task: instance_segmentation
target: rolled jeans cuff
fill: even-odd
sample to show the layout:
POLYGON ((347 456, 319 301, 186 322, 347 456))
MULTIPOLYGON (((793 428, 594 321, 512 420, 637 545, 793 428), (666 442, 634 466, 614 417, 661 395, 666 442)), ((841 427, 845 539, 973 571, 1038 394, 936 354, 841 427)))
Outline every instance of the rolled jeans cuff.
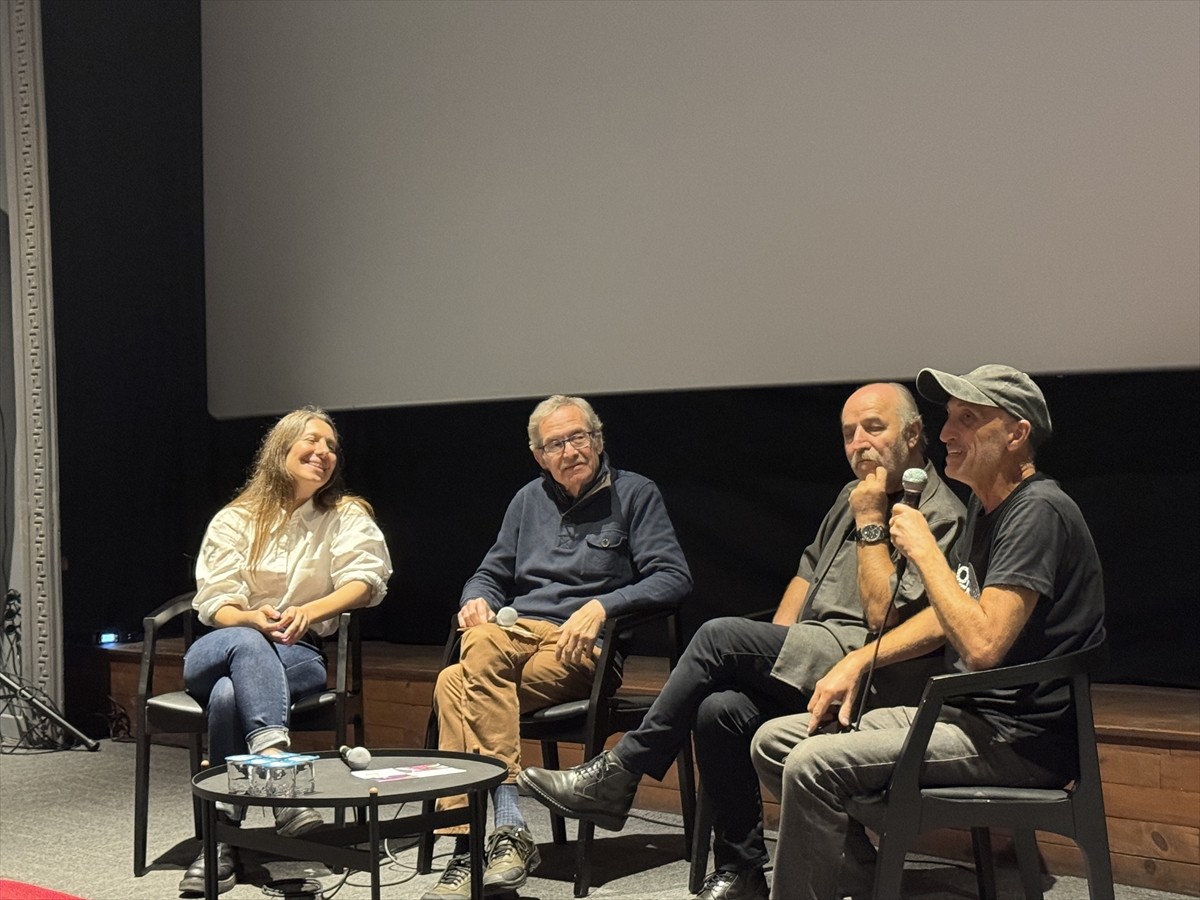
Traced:
POLYGON ((291 746, 287 728, 277 727, 268 727, 248 735, 247 740, 249 753, 258 754, 273 746, 282 746, 283 750, 291 746))

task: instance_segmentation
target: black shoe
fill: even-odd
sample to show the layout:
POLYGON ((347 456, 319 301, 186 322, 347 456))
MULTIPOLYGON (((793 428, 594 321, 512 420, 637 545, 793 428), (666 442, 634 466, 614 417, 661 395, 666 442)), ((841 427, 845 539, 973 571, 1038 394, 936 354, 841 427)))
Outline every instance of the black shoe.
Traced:
POLYGON ((485 854, 486 866, 483 876, 483 885, 485 894, 512 892, 524 885, 529 874, 541 864, 540 853, 530 832, 525 828, 509 825, 498 827, 487 839, 485 854))
POLYGON ((619 831, 623 828, 634 798, 640 777, 623 768, 610 750, 570 770, 556 771, 533 767, 524 769, 518 777, 518 787, 561 816, 590 821, 608 830, 619 831))
POLYGON ((696 895, 697 900, 769 900, 769 890, 762 867, 736 871, 718 871, 708 876, 699 894, 696 895))
MULTIPOLYGON (((218 893, 224 893, 232 889, 236 883, 236 867, 232 849, 228 844, 220 842, 217 845, 217 885, 218 893)), ((206 863, 203 850, 186 871, 179 885, 179 893, 203 895, 205 888, 204 884, 206 863)))

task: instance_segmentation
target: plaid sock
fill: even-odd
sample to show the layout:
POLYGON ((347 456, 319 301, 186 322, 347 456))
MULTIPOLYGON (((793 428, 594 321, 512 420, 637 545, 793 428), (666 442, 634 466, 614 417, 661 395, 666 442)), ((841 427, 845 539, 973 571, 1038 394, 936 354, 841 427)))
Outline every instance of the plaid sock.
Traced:
POLYGON ((501 784, 491 791, 494 810, 494 823, 496 827, 507 825, 523 828, 527 826, 518 806, 518 792, 516 784, 501 784))

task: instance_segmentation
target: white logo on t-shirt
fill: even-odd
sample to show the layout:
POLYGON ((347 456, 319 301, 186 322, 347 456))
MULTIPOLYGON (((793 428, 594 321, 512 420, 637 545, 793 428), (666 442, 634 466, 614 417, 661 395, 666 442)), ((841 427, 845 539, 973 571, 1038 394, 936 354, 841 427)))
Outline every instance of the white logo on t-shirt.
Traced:
POLYGON ((972 566, 968 563, 957 566, 956 579, 961 589, 973 599, 978 600, 980 596, 980 591, 975 573, 972 566))

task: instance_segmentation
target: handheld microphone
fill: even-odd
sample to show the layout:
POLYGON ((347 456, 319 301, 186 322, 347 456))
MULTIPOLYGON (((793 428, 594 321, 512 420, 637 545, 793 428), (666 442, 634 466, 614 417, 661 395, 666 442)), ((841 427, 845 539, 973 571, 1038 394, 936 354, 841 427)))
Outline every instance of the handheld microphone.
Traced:
POLYGON ((515 625, 519 617, 517 612, 513 606, 504 606, 495 614, 495 622, 500 626, 506 628, 515 625))
MULTIPOLYGON (((905 470, 902 476, 903 495, 900 502, 914 509, 918 509, 921 497, 928 481, 927 473, 921 468, 913 467, 905 470)), ((896 591, 899 591, 899 580, 903 576, 907 562, 907 558, 901 557, 897 563, 896 572, 897 582, 896 591)), ((895 591, 892 598, 892 603, 895 603, 895 591)))
POLYGON ((927 484, 928 477, 924 469, 914 467, 905 470, 902 477, 903 495, 901 501, 904 505, 914 508, 918 508, 921 496, 927 484))
MULTIPOLYGON (((860 695, 857 699, 858 709, 851 730, 858 731, 862 716, 866 709, 881 642, 886 628, 886 621, 894 608, 905 572, 907 559, 901 555, 895 566, 895 581, 884 622, 876 639, 872 657, 860 695)), ((915 509, 919 508, 920 499, 928 481, 927 473, 922 468, 914 467, 905 470, 902 476, 903 495, 901 501, 905 505, 915 509)))
POLYGON ((365 769, 370 765, 372 758, 370 753, 367 749, 360 746, 352 748, 344 745, 339 748, 339 755, 343 762, 352 770, 360 770, 365 769))

